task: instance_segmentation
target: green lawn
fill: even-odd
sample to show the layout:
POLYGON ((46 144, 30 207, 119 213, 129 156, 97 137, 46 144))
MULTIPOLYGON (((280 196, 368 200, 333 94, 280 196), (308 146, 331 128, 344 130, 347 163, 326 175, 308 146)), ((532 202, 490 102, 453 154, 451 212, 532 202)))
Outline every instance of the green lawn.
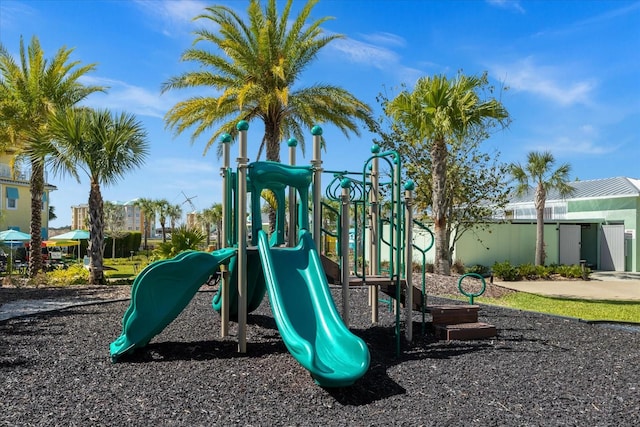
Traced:
POLYGON ((587 320, 626 322, 640 323, 640 302, 614 301, 588 300, 577 300, 539 296, 532 294, 517 292, 498 299, 488 298, 477 298, 476 303, 495 305, 562 316, 572 317, 587 320))

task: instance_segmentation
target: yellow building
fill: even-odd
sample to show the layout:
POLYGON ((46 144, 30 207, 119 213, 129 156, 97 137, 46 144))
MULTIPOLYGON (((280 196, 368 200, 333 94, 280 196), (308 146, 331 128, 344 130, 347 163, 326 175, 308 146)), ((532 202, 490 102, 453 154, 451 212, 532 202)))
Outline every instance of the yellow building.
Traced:
MULTIPOLYGON (((144 217, 140 208, 134 203, 138 200, 136 199, 126 202, 114 201, 111 203, 123 207, 123 230, 142 232, 144 228, 144 217)), ((88 229, 89 219, 89 213, 88 204, 81 204, 76 206, 71 206, 71 229, 88 229)))
MULTIPOLYGON (((13 229, 30 234, 31 213, 30 174, 27 163, 21 162, 15 162, 15 155, 11 153, 0 154, 0 230, 13 229)), ((49 196, 50 192, 58 189, 54 186, 46 183, 47 178, 45 173, 45 184, 43 198, 41 233, 43 239, 48 238, 48 226, 49 196)))
POLYGON ((82 204, 77 206, 71 206, 71 230, 87 230, 89 221, 89 210, 87 204, 82 204))

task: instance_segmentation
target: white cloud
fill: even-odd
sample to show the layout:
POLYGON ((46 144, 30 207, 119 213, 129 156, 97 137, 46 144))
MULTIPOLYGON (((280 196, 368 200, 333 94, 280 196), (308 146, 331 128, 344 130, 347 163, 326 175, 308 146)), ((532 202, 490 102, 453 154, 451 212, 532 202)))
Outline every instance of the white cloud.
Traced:
POLYGON ((617 151, 621 145, 612 144, 611 141, 603 142, 599 128, 592 124, 584 124, 573 128, 562 125, 558 125, 545 128, 531 139, 523 144, 528 151, 549 151, 563 156, 576 155, 603 155, 617 151))
POLYGON ((196 0, 136 0, 136 4, 140 7, 143 12, 158 21, 161 26, 160 32, 168 36, 173 36, 179 33, 189 32, 193 26, 193 18, 203 13, 205 7, 211 5, 207 2, 196 0))
POLYGON ((399 56, 394 52, 388 49, 371 44, 358 41, 351 39, 336 39, 329 46, 345 55, 350 62, 371 66, 380 69, 388 69, 391 64, 397 64, 399 61, 399 56))
MULTIPOLYGON (((34 19, 37 15, 37 11, 27 4, 16 2, 0 2, 0 28, 16 28, 16 24, 19 24, 21 19, 34 19)), ((25 37, 25 41, 29 42, 29 37, 25 37)))
POLYGON ((573 81, 563 76, 570 75, 569 71, 564 70, 559 67, 537 65, 530 57, 511 64, 497 65, 492 66, 492 74, 499 78, 504 79, 505 83, 511 90, 531 93, 538 96, 546 98, 562 106, 568 106, 576 104, 590 104, 590 96, 596 85, 594 79, 573 81))
POLYGON ((371 43, 376 44, 389 46, 393 46, 404 47, 406 44, 406 40, 399 36, 391 33, 385 32, 376 33, 361 35, 361 37, 371 43))
POLYGON ((488 4, 500 8, 510 10, 523 14, 527 12, 518 0, 486 0, 488 4))
POLYGON ((175 104, 175 100, 169 95, 161 95, 159 90, 155 91, 116 80, 104 78, 98 78, 90 76, 83 76, 80 81, 84 84, 91 85, 108 86, 107 93, 97 93, 92 95, 83 102, 83 104, 94 108, 104 108, 128 112, 138 115, 160 118, 163 118, 167 110, 175 104))

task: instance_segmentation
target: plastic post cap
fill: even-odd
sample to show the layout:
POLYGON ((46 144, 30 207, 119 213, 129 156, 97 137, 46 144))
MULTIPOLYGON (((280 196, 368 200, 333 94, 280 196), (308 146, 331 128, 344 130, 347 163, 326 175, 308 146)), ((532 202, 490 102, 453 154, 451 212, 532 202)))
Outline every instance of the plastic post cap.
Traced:
POLYGON ((220 140, 223 143, 228 143, 232 141, 232 138, 230 134, 229 133, 225 133, 221 135, 220 140))
POLYGON ((373 144, 371 148, 371 153, 376 154, 378 154, 380 151, 380 146, 377 144, 373 144))
POLYGON ((341 184, 341 188, 350 188, 352 183, 350 179, 348 178, 343 178, 341 181, 340 186, 341 184))
POLYGON ((409 179, 404 185, 405 190, 409 191, 413 191, 415 188, 415 184, 413 180, 409 179))
POLYGON ((291 138, 287 141, 287 145, 290 147, 296 147, 298 142, 297 139, 293 138, 291 138))
POLYGON ((316 125, 311 130, 312 135, 317 136, 321 136, 323 132, 322 128, 320 126, 316 125))
POLYGON ((237 130, 241 131, 245 131, 249 129, 249 124, 247 121, 243 120, 242 120, 238 122, 236 126, 237 130))

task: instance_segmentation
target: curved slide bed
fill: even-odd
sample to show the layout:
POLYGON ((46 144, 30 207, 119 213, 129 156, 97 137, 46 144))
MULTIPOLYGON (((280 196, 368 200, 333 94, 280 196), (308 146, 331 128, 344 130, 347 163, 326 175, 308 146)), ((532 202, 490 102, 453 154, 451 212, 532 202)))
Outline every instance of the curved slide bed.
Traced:
POLYGON ((296 360, 309 371, 317 384, 324 387, 341 387, 351 385, 365 373, 369 367, 370 357, 368 349, 363 340, 351 333, 342 320, 334 304, 315 244, 309 232, 301 229, 297 248, 271 248, 267 236, 263 231, 259 232, 258 245, 270 301, 276 323, 285 344, 296 360))
POLYGON ((230 259, 236 255, 236 249, 222 249, 211 253, 195 251, 187 252, 181 254, 172 259, 158 261, 149 265, 138 275, 132 287, 132 295, 130 304, 123 317, 122 323, 123 331, 120 337, 110 344, 111 361, 115 362, 121 356, 136 348, 145 347, 153 337, 158 334, 177 317, 188 304, 201 286, 218 270, 220 265, 228 263, 230 259))

